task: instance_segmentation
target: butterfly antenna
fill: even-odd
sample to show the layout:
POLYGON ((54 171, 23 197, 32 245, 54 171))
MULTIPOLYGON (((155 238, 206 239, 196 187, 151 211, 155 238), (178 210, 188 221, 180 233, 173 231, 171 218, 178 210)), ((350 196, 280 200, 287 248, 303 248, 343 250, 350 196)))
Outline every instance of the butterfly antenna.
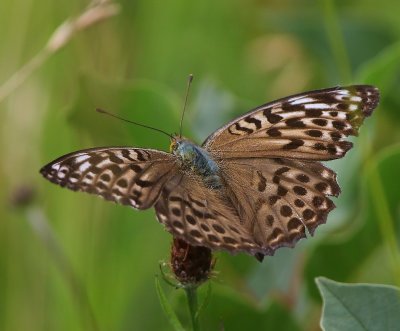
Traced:
POLYGON ((193 80, 193 76, 194 75, 190 74, 188 80, 187 86, 185 100, 182 115, 181 114, 179 137, 182 138, 182 128, 183 120, 186 108, 189 92, 191 84, 193 80))
POLYGON ((96 111, 102 114, 104 114, 115 118, 132 124, 146 128, 162 133, 166 135, 170 138, 173 139, 173 136, 162 130, 149 126, 139 123, 125 119, 114 114, 109 112, 102 109, 97 108, 96 111))

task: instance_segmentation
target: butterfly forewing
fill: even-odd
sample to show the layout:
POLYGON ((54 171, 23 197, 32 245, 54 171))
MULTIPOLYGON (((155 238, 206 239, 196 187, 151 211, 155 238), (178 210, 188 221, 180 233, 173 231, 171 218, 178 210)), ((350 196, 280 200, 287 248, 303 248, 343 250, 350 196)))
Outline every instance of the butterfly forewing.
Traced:
POLYGON ((57 184, 75 191, 82 191, 98 195, 106 199, 110 200, 139 209, 145 209, 151 207, 157 199, 163 186, 176 170, 175 157, 171 154, 155 150, 134 148, 95 148, 68 154, 50 163, 42 168, 41 172, 44 177, 57 184))
POLYGON ((364 85, 341 87, 313 91, 289 97, 260 106, 226 125, 207 138, 203 145, 207 150, 216 152, 221 159, 251 157, 287 157, 306 160, 329 160, 343 157, 348 150, 352 147, 352 143, 343 139, 347 136, 356 134, 365 117, 369 116, 377 105, 379 98, 379 92, 375 87, 364 85))

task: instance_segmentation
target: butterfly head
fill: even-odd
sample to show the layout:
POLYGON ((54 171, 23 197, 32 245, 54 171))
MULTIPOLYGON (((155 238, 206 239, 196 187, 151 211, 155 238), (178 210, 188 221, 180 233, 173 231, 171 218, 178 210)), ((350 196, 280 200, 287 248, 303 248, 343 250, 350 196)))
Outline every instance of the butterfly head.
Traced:
POLYGON ((189 162, 193 160, 193 159, 196 155, 194 144, 187 139, 176 135, 174 135, 171 139, 170 148, 170 152, 175 155, 179 156, 183 161, 187 161, 189 162))
POLYGON ((171 137, 170 152, 173 154, 181 161, 183 165, 193 170, 197 170, 203 166, 202 164, 206 156, 203 154, 207 153, 198 146, 189 140, 189 139, 181 137, 175 134, 172 139, 171 137))
POLYGON ((178 146, 178 140, 179 140, 181 139, 177 136, 176 135, 172 136, 172 137, 170 141, 170 145, 169 147, 170 153, 176 154, 174 153, 178 146))

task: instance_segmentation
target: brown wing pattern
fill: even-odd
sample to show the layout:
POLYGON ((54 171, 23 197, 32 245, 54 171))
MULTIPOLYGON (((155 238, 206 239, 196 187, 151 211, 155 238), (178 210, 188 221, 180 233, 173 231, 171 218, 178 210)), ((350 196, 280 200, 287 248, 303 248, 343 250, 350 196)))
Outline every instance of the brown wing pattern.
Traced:
POLYGON ((234 253, 241 251, 245 251, 250 254, 256 254, 260 249, 254 241, 252 235, 243 224, 236 210, 227 197, 222 191, 210 189, 206 188, 199 178, 182 174, 178 174, 165 185, 159 199, 155 205, 156 213, 159 221, 167 227, 165 228, 175 236, 184 240, 193 245, 199 245, 215 249, 224 249, 234 253))
POLYGON ((157 199, 163 186, 177 169, 174 155, 156 150, 133 148, 113 147, 115 148, 98 148, 83 150, 65 155, 43 167, 40 171, 44 177, 54 183, 75 191, 81 191, 98 195, 106 199, 125 205, 129 205, 138 209, 145 209, 151 207, 157 199))
POLYGON ((204 148, 215 153, 221 158, 286 157, 308 160, 329 160, 343 157, 352 146, 351 142, 344 140, 346 136, 357 135, 358 129, 365 117, 369 116, 376 107, 379 100, 379 92, 376 87, 365 85, 356 85, 352 86, 332 88, 308 92, 278 100, 261 106, 232 121, 209 136, 203 144, 204 148))
POLYGON ((318 225, 325 223, 327 215, 334 207, 333 202, 326 196, 330 195, 337 196, 340 190, 336 182, 336 174, 318 162, 311 162, 277 159, 260 160, 256 159, 242 159, 223 163, 223 171, 226 189, 222 191, 207 189, 196 180, 182 174, 171 179, 165 186, 155 207, 159 221, 164 224, 169 232, 193 245, 200 245, 215 249, 224 249, 234 253, 242 251, 255 255, 273 255, 276 249, 283 246, 293 247, 298 240, 306 236, 306 228, 311 235, 318 225))
POLYGON ((336 181, 336 174, 318 162, 311 162, 295 160, 277 159, 242 159, 238 160, 230 160, 224 163, 224 172, 227 184, 230 189, 229 193, 234 204, 241 206, 240 217, 258 245, 267 254, 273 253, 277 248, 284 246, 293 247, 298 240, 306 236, 306 229, 312 235, 319 225, 325 223, 328 213, 335 207, 333 202, 326 196, 338 196, 340 189, 336 181))
POLYGON ((187 170, 199 165, 184 168, 175 155, 155 150, 121 147, 88 149, 66 155, 41 168, 42 175, 52 182, 72 190, 88 192, 116 202, 139 209, 145 209, 154 205, 158 220, 175 236, 191 244, 226 250, 234 254, 241 251, 257 256, 273 255, 276 249, 283 246, 293 247, 297 241, 306 236, 306 231, 312 235, 317 227, 325 222, 328 214, 335 206, 328 196, 338 196, 340 189, 336 181, 336 174, 317 161, 341 158, 353 145, 344 138, 356 134, 365 117, 369 116, 379 103, 379 92, 374 86, 357 85, 308 92, 275 101, 261 106, 227 124, 207 138, 203 146, 218 165, 223 184, 221 189, 210 189, 197 172, 187 170))

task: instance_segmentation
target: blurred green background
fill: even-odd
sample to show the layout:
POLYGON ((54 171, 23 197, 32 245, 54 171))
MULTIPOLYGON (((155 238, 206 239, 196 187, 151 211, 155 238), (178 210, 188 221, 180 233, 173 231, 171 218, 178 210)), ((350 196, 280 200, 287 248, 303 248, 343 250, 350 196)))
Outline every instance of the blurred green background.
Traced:
MULTIPOLYGON (((335 201, 337 208, 313 238, 301 241, 294 249, 282 249, 261 264, 251 257, 218 253, 210 301, 201 318, 204 330, 319 330, 321 300, 314 281, 317 275, 344 282, 365 282, 400 285, 398 244, 400 236, 400 144, 400 3, 394 0, 336 1, 268 1, 222 0, 218 1, 152 0, 121 0, 119 14, 78 33, 58 52, 51 54, 22 84, 0 99, 0 330, 171 330, 159 304, 154 284, 161 260, 168 260, 171 237, 156 221, 153 210, 140 212, 104 201, 96 197, 62 189, 44 180, 38 172, 41 166, 68 152, 96 146, 121 145, 168 149, 169 142, 163 135, 102 116, 93 111, 98 106, 128 118, 171 132, 177 132, 188 73, 195 75, 183 132, 199 143, 211 132, 230 119, 266 101, 307 90, 354 83, 369 83, 380 87, 382 98, 378 110, 364 124, 353 148, 344 159, 328 163, 336 171, 343 194, 335 201)), ((78 17, 86 8, 88 1, 2 0, 0 4, 0 87, 22 66, 41 51, 56 28, 69 18, 78 17)), ((164 285, 167 296, 184 323, 188 324, 184 293, 164 285)))

